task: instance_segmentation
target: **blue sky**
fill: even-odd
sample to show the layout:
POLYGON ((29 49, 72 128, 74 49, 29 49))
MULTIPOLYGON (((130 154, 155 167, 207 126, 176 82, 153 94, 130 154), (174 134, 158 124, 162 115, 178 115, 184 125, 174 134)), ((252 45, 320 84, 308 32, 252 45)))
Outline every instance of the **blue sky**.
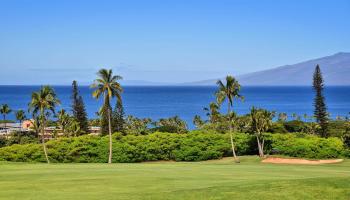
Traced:
POLYGON ((350 0, 323 0, 296 0, 292 1, 282 0, 246 0, 152 1, 61 1, 0 0, 0 84, 69 84, 74 79, 84 84, 89 84, 95 77, 96 71, 102 67, 111 68, 127 80, 143 80, 157 82, 187 82, 221 77, 227 74, 237 75, 333 54, 339 52, 350 52, 350 0))

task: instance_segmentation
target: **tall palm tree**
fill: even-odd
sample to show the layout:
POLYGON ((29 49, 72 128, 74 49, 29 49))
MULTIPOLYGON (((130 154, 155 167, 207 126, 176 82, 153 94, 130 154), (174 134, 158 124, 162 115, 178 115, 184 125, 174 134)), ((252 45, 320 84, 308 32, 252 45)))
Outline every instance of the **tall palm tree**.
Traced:
POLYGON ((230 135, 232 150, 235 161, 235 162, 239 163, 239 160, 235 152, 235 147, 233 141, 233 137, 232 128, 233 130, 232 123, 232 119, 231 108, 233 105, 233 101, 235 98, 243 100, 245 98, 239 93, 241 87, 237 80, 232 76, 228 75, 226 78, 226 83, 224 83, 220 80, 217 81, 218 89, 216 93, 217 101, 220 104, 224 102, 227 98, 228 106, 228 110, 227 108, 228 115, 230 134, 230 135))
POLYGON ((97 99, 99 99, 102 95, 104 99, 104 102, 101 111, 108 115, 108 119, 109 141, 109 154, 108 163, 112 163, 112 135, 111 114, 111 107, 110 100, 114 97, 116 97, 118 102, 122 102, 121 94, 123 90, 119 82, 118 81, 122 79, 122 77, 117 75, 113 75, 113 73, 111 69, 109 70, 105 69, 101 69, 97 74, 98 77, 91 86, 91 88, 96 88, 93 92, 93 97, 97 99))
POLYGON ((2 104, 0 107, 0 112, 3 116, 4 123, 5 125, 5 129, 7 125, 6 120, 6 115, 7 115, 12 112, 12 111, 8 105, 6 104, 2 104))
POLYGON ((32 93, 31 101, 29 104, 29 111, 33 113, 33 116, 37 116, 40 121, 41 134, 42 138, 42 143, 47 163, 50 163, 48 156, 46 147, 45 142, 45 131, 46 121, 49 113, 52 112, 54 115, 56 105, 59 105, 60 103, 52 87, 48 86, 42 86, 40 90, 32 93))
MULTIPOLYGON (((19 121, 21 127, 22 127, 22 123, 26 118, 25 112, 23 110, 19 110, 17 111, 16 111, 15 115, 17 120, 19 121)), ((22 131, 22 128, 21 129, 22 131)))

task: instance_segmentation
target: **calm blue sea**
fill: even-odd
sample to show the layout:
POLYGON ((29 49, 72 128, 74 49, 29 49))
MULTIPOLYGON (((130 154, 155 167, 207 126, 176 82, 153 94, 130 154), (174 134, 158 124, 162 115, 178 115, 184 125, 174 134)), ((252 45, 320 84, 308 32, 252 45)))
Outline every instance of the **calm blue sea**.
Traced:
MULTIPOLYGON (((149 117, 156 120, 156 119, 178 115, 187 122, 192 128, 192 120, 194 115, 199 114, 206 117, 202 107, 206 107, 210 102, 215 100, 214 94, 216 87, 184 86, 130 86, 125 88, 123 95, 123 99, 126 113, 140 117, 149 117)), ((248 113, 251 106, 255 106, 279 112, 285 112, 289 114, 296 113, 300 115, 307 114, 312 116, 313 108, 313 98, 314 94, 311 87, 242 87, 242 94, 246 97, 243 102, 238 101, 234 103, 234 110, 241 114, 248 113)), ((27 106, 32 92, 39 89, 39 86, 0 86, 0 104, 6 103, 10 105, 13 110, 23 109, 27 111, 27 106)), ((327 87, 325 91, 326 102, 332 117, 339 115, 346 116, 350 111, 350 87, 349 86, 327 87)), ((80 90, 85 102, 87 109, 90 118, 96 118, 95 112, 101 107, 101 102, 92 98, 90 88, 86 86, 81 86, 80 90)), ((62 104, 58 109, 64 108, 69 111, 70 107, 71 86, 55 86, 54 88, 62 104)), ((10 114, 9 119, 14 119, 14 115, 10 114)))

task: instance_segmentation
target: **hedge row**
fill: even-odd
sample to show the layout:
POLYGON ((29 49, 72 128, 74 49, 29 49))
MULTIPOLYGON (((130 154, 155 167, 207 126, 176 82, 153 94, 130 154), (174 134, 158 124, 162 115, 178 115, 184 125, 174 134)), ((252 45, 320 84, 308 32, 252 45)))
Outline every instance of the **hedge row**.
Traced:
POLYGON ((339 138, 332 137, 328 138, 322 138, 315 136, 303 134, 270 134, 268 138, 270 144, 272 148, 277 150, 279 154, 281 154, 293 157, 299 157, 316 159, 329 158, 337 158, 343 156, 347 153, 343 143, 339 138))
MULTIPOLYGON (((194 131, 186 134, 161 133, 157 132, 149 135, 133 136, 134 135, 123 136, 117 133, 113 135, 113 162, 134 162, 164 160, 189 161, 197 161, 222 158, 222 157, 232 155, 230 142, 228 134, 221 134, 206 132, 194 131)), ((347 150, 344 149, 342 141, 336 138, 321 138, 314 136, 308 136, 292 134, 267 134, 265 151, 270 153, 272 149, 277 149, 280 153, 288 156, 312 158, 333 158, 342 156, 347 150)), ((72 138, 62 138, 47 142, 47 145, 49 157, 52 162, 68 163, 72 162, 85 163, 101 163, 107 161, 108 153, 108 137, 88 136, 83 136, 72 138)), ((0 160, 23 162, 45 162, 42 146, 39 144, 28 144, 24 145, 16 145, 0 148, 0 160)), ((257 150, 254 136, 242 133, 235 133, 234 140, 238 155, 256 154, 257 150)))

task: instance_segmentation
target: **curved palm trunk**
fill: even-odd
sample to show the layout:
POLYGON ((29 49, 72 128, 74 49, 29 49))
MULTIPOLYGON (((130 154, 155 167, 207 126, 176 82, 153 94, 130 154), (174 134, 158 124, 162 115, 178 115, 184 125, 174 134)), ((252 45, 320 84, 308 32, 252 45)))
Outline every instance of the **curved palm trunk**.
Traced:
POLYGON ((20 124, 20 130, 22 133, 22 120, 19 120, 20 124))
POLYGON ((45 142, 45 130, 44 132, 45 126, 44 121, 43 119, 42 126, 42 143, 45 156, 47 163, 50 164, 50 162, 48 156, 47 150, 45 142))
POLYGON ((112 132, 111 128, 112 130, 111 125, 111 114, 110 107, 108 107, 108 112, 109 128, 109 154, 108 163, 111 164, 112 162, 112 132))
POLYGON ((7 127, 6 119, 6 115, 3 115, 4 125, 5 130, 7 127))
POLYGON ((257 143, 258 145, 259 157, 264 157, 263 147, 264 143, 264 139, 262 143, 260 141, 258 134, 256 134, 257 143))
POLYGON ((5 135, 6 139, 8 139, 8 133, 6 128, 7 124, 6 123, 6 119, 5 115, 3 115, 4 125, 5 130, 6 134, 5 135))
POLYGON ((233 140, 232 126, 231 122, 230 111, 230 103, 228 103, 228 109, 229 125, 230 137, 232 150, 234 159, 236 163, 240 163, 240 161, 238 157, 236 155, 235 150, 235 146, 233 140))

